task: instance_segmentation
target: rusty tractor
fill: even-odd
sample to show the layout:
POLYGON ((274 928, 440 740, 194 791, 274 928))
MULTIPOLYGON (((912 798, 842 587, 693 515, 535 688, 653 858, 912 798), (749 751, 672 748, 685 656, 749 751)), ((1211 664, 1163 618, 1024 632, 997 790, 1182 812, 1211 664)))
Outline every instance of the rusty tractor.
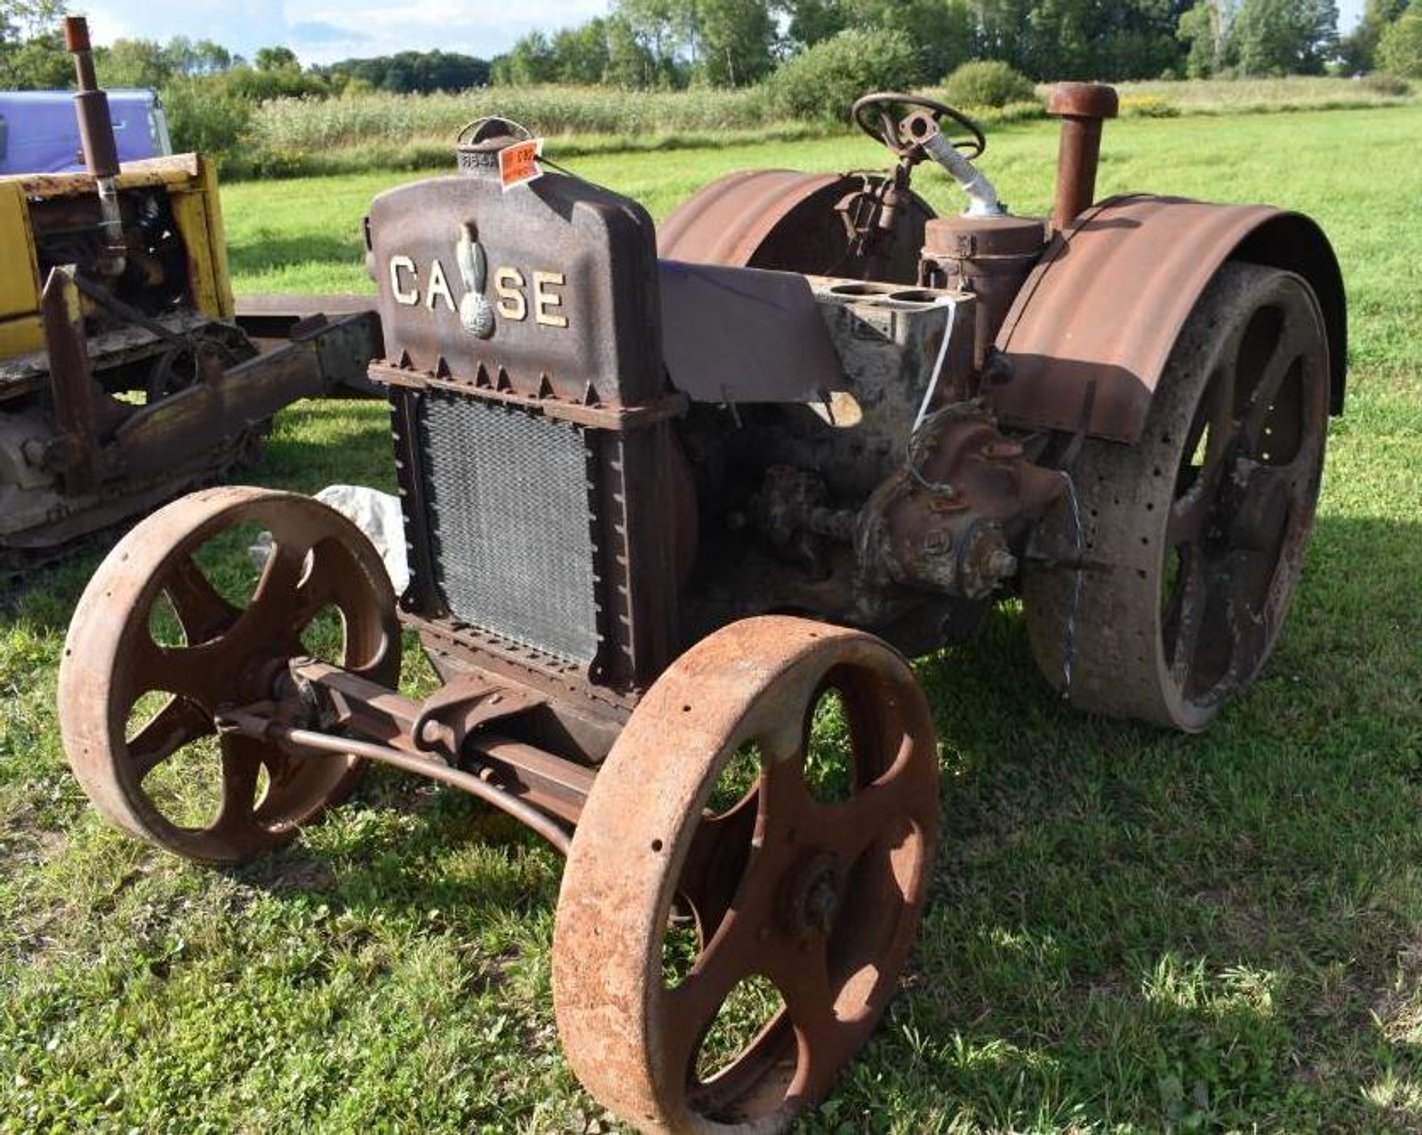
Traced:
POLYGON ((386 348, 369 373, 388 392, 412 581, 397 597, 371 544, 344 518, 304 497, 252 488, 210 489, 173 504, 142 523, 102 566, 75 611, 58 694, 69 761, 102 814, 134 834, 191 859, 225 865, 274 849, 347 793, 368 761, 460 787, 521 821, 566 855, 552 958, 556 1014, 569 1063, 599 1102, 644 1131, 776 1131, 825 1093, 874 1030, 908 957, 928 888, 938 813, 936 741, 928 706, 905 659, 970 634, 997 598, 1020 592, 1035 653, 1049 682, 1081 708, 1197 732, 1258 673, 1281 629, 1315 512, 1329 414, 1343 404, 1345 309, 1337 263, 1320 229, 1299 214, 1143 195, 1093 200, 1102 123, 1117 107, 1110 88, 1066 84, 1051 99, 1063 121, 1055 211, 1050 221, 1011 216, 974 162, 984 134, 955 109, 908 94, 870 94, 854 116, 896 159, 888 175, 740 174, 710 185, 656 231, 638 204, 573 176, 552 173, 505 190, 500 155, 524 141, 514 123, 486 119, 461 135, 457 174, 393 189, 372 203, 366 229, 386 348), (207 818, 170 816, 144 785, 173 753, 207 744, 219 754, 220 801, 207 818), (249 598, 234 601, 203 566, 206 546, 245 525, 270 529, 275 547, 249 598), (420 702, 396 692, 402 628, 415 630, 443 685, 420 702), (935 218, 910 181, 931 160, 967 192, 963 215, 935 218), (341 615, 340 647, 313 655, 302 630, 331 608, 341 615), (728 1043, 719 1031, 733 1001, 744 1030, 728 1043))
POLYGON ((68 18, 64 29, 78 75, 77 111, 87 174, 20 174, 0 178, 0 555, 0 570, 22 572, 59 555, 80 538, 123 521, 252 460, 275 412, 298 398, 325 393, 346 378, 362 378, 379 342, 378 319, 370 312, 289 321, 282 329, 290 341, 265 354, 235 319, 216 181, 211 165, 194 153, 119 165, 106 94, 98 88, 85 20, 68 18))

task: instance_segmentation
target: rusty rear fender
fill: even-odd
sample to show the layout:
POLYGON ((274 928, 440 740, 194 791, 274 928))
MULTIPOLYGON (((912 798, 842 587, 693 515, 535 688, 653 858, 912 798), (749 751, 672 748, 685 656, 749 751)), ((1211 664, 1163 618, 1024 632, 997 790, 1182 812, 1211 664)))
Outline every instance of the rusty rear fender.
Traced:
POLYGON ((992 390, 992 405, 1003 421, 1013 426, 1085 432, 1091 436, 1134 444, 1140 437, 1153 396, 1177 337, 1204 290, 1226 260, 1241 260, 1291 271, 1306 279, 1318 298, 1328 336, 1332 414, 1343 411, 1346 364, 1346 303, 1339 265, 1327 238, 1309 217, 1264 206, 1219 206, 1179 198, 1136 195, 1108 199, 1084 213, 1052 244, 1020 292, 995 342, 1012 362, 1011 379, 992 390))

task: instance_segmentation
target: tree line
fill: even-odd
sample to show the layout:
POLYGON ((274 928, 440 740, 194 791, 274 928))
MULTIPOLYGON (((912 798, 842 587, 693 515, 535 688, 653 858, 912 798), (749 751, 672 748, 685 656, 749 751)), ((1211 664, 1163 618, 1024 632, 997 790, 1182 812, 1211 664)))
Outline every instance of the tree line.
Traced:
POLYGON ((932 84, 968 60, 999 60, 1034 80, 1079 79, 1120 80, 1228 75, 1323 74, 1328 68, 1351 74, 1374 69, 1387 37, 1401 38, 1392 26, 1411 16, 1422 21, 1422 0, 1409 13, 1407 0, 1370 0, 1359 28, 1340 37, 1336 0, 1028 0, 616 0, 611 13, 574 27, 528 33, 491 66, 495 83, 601 83, 625 87, 744 86, 763 80, 787 60, 852 31, 905 35, 917 51, 917 81, 932 84))
MULTIPOLYGON (((157 88, 169 103, 201 102, 240 116, 240 106, 273 98, 384 91, 398 93, 454 91, 487 85, 598 84, 627 88, 739 87, 763 82, 795 60, 790 72, 819 75, 857 54, 892 54, 903 83, 934 84, 967 60, 998 60, 1033 80, 1086 78, 1112 81, 1165 77, 1355 73, 1381 68, 1399 75, 1422 75, 1422 0, 1368 0, 1358 28, 1340 38, 1336 0, 913 0, 615 0, 610 13, 569 28, 530 32, 492 61, 450 51, 410 52, 304 68, 289 47, 259 49, 250 61, 211 40, 125 38, 95 50, 99 73, 105 85, 157 88)), ((72 68, 58 30, 67 0, 0 0, 0 88, 54 88, 72 85, 72 68)))

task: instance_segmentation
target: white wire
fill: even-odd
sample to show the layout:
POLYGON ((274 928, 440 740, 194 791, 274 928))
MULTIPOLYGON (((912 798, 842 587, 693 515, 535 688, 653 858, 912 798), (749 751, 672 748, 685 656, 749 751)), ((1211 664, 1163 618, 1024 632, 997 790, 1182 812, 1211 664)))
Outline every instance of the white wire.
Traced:
POLYGON ((935 301, 936 305, 948 308, 948 315, 942 343, 939 350, 933 371, 911 431, 911 435, 916 433, 927 416, 929 407, 938 386, 955 325, 957 306, 956 299, 950 296, 944 296, 935 301))

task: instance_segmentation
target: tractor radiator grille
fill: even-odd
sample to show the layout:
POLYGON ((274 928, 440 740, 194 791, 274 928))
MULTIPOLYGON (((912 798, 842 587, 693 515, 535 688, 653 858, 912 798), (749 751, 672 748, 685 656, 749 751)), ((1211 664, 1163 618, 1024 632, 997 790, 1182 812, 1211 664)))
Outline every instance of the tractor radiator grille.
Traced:
POLYGON ((418 418, 435 583, 453 616, 461 621, 568 660, 587 663, 595 659, 598 643, 592 511, 587 448, 582 428, 521 409, 430 390, 421 399, 418 418))

